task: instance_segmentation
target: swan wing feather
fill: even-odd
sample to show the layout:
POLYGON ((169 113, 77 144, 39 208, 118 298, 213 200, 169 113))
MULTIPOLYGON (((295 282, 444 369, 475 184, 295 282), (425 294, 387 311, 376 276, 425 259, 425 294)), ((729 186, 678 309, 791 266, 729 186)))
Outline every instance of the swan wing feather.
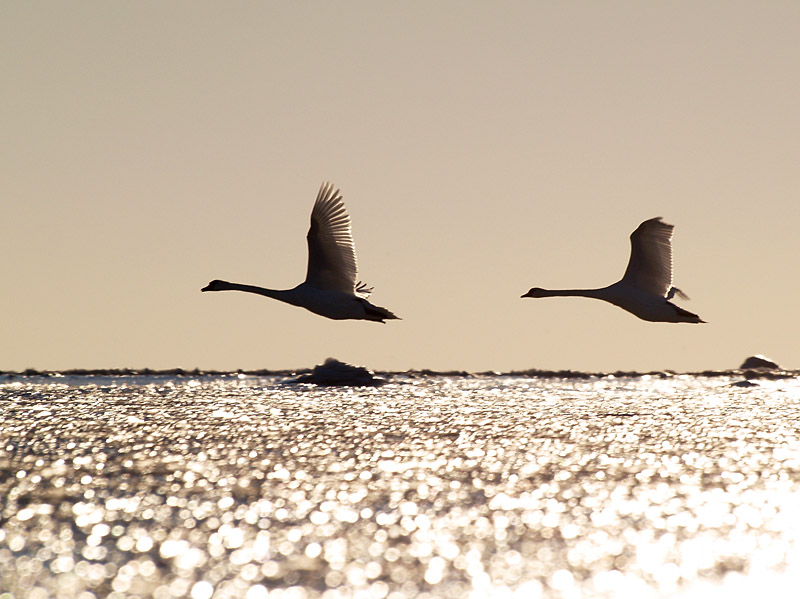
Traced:
POLYGON ((368 298, 371 294, 374 288, 372 287, 368 287, 366 283, 359 281, 356 286, 356 295, 364 299, 368 298))
POLYGON ((666 223, 659 216, 643 222, 630 236, 631 246, 631 253, 629 262, 622 280, 635 288, 662 296, 666 295, 672 287, 672 253, 671 240, 674 226, 666 223))
POLYGON ((349 217, 339 192, 331 183, 325 182, 321 186, 310 217, 310 227, 307 235, 308 251, 309 251, 306 283, 318 289, 335 290, 353 294, 357 275, 357 264, 349 217))

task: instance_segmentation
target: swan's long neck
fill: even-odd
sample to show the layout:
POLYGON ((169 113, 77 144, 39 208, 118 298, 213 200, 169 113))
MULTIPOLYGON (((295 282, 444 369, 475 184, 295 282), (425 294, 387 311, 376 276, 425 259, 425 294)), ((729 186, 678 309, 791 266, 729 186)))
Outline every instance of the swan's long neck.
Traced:
POLYGON ((221 282, 220 286, 217 290, 234 290, 262 295, 288 303, 295 304, 293 290, 275 290, 251 285, 226 282, 221 282))
POLYGON ((603 288, 599 289, 556 289, 552 290, 548 289, 539 289, 539 297, 563 297, 572 296, 583 297, 607 300, 607 288, 603 288))

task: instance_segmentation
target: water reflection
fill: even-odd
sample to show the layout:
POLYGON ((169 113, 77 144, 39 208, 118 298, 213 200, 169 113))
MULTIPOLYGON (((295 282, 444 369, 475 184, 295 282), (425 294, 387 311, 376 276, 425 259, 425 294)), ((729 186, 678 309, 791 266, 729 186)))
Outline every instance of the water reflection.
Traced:
POLYGON ((132 381, 120 379, 73 384, 20 381, 0 386, 4 417, 0 425, 0 506, 0 598, 236 598, 593 597, 737 596, 797 582, 800 565, 800 444, 798 386, 791 380, 750 388, 730 387, 725 380, 684 377, 553 381, 505 377, 467 378, 433 377, 399 380, 378 389, 324 389, 283 385, 274 379, 218 378, 132 381))

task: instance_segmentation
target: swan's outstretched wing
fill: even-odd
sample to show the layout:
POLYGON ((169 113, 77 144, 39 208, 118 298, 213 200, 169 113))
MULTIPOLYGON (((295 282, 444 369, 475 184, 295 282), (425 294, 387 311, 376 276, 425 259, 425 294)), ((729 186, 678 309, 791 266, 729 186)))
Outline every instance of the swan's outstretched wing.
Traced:
POLYGON ((671 240, 674 226, 663 222, 660 216, 643 222, 630 236, 631 244, 631 256, 626 270, 622 280, 636 288, 665 297, 672 287, 672 255, 671 240))
POLYGON ((318 194, 311 216, 310 227, 307 236, 309 255, 306 282, 319 289, 336 290, 348 293, 354 293, 357 273, 357 264, 349 217, 345 209, 340 193, 329 183, 323 183, 318 194))

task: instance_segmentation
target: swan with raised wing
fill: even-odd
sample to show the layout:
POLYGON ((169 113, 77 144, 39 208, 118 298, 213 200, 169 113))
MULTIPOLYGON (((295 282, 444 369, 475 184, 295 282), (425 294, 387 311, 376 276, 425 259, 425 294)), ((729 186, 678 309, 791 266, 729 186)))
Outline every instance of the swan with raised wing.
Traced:
POLYGON ((309 253, 306 280, 293 288, 285 290, 276 290, 218 280, 211 281, 201 292, 233 290, 258 294, 304 308, 319 315, 336 320, 352 319, 382 322, 392 319, 399 319, 391 311, 374 305, 367 300, 372 289, 357 281, 357 264, 350 220, 338 189, 328 182, 322 184, 312 211, 307 239, 309 253))
POLYGON ((676 294, 683 299, 689 299, 684 293, 672 285, 672 251, 671 242, 674 226, 666 223, 659 216, 645 221, 631 234, 631 254, 627 268, 621 280, 607 287, 596 289, 581 289, 549 290, 536 287, 531 289, 521 297, 539 298, 544 297, 577 296, 598 299, 611 303, 646 321, 677 323, 705 323, 699 316, 675 305, 670 301, 676 294))

